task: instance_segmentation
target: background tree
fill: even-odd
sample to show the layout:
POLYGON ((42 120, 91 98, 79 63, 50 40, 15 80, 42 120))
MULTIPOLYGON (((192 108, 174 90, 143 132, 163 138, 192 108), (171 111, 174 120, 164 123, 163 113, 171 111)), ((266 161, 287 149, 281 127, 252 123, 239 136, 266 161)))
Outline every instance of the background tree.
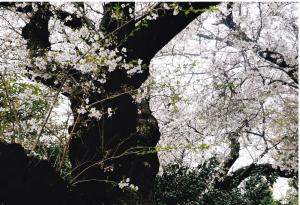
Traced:
POLYGON ((298 30, 297 19, 298 4, 290 3, 231 3, 219 5, 220 12, 202 15, 164 48, 153 62, 152 73, 153 78, 148 84, 152 86, 151 103, 160 126, 162 135, 160 143, 174 147, 190 143, 192 148, 204 144, 208 145, 204 150, 195 153, 193 149, 182 149, 160 154, 161 161, 167 163, 170 159, 194 165, 201 164, 206 160, 216 156, 220 161, 219 187, 226 189, 236 188, 242 181, 253 174, 258 173, 265 175, 276 173, 283 177, 297 176, 298 164, 298 74, 298 30), (159 67, 161 63, 165 65, 166 74, 159 74, 159 67))

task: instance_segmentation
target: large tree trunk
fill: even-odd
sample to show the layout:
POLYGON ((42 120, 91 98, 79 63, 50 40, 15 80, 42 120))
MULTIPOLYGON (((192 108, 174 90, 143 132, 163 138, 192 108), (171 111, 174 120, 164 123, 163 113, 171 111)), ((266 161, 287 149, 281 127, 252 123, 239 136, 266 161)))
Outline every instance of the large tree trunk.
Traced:
POLYGON ((145 200, 151 198, 151 193, 154 180, 159 167, 157 153, 146 153, 149 149, 157 144, 160 135, 157 122, 150 112, 146 113, 146 111, 138 115, 137 112, 137 105, 129 94, 125 93, 103 101, 103 97, 95 100, 102 100, 101 108, 111 108, 116 111, 110 117, 106 114, 99 120, 92 120, 88 117, 83 115, 79 116, 75 113, 75 119, 80 118, 70 129, 71 135, 69 155, 73 169, 74 184, 76 188, 89 204, 98 204, 100 199, 107 204, 117 203, 120 199, 126 197, 116 184, 124 179, 129 178, 131 183, 139 187, 139 198, 145 200), (138 132, 139 126, 144 127, 143 132, 138 132))
MULTIPOLYGON (((128 77, 125 71, 119 68, 109 74, 107 78, 103 95, 98 96, 92 93, 90 95, 89 102, 94 103, 99 102, 95 108, 102 109, 112 108, 116 112, 109 118, 106 114, 99 120, 92 120, 85 116, 79 116, 79 120, 72 126, 69 156, 74 170, 73 175, 77 181, 76 187, 90 204, 97 204, 99 200, 103 200, 105 204, 120 203, 120 199, 129 198, 114 184, 109 181, 119 182, 123 179, 129 178, 131 183, 139 187, 137 198, 140 204, 153 204, 152 197, 152 191, 155 178, 159 168, 159 163, 157 155, 154 148, 158 141, 160 136, 158 125, 150 110, 149 106, 146 101, 140 105, 140 115, 137 114, 137 104, 132 97, 126 90, 131 89, 137 89, 147 78, 149 74, 149 63, 152 58, 169 40, 183 29, 190 22, 199 15, 199 12, 186 15, 182 11, 176 16, 173 15, 173 11, 163 11, 158 19, 153 21, 149 21, 147 27, 139 29, 133 32, 134 26, 134 22, 130 16, 128 10, 130 9, 134 10, 134 3, 127 4, 123 9, 123 22, 132 22, 118 30, 118 20, 111 17, 111 11, 113 7, 121 3, 109 3, 105 5, 104 16, 101 25, 103 32, 108 34, 117 30, 114 34, 115 45, 118 48, 126 47, 127 51, 125 58, 127 62, 140 59, 143 60, 143 73, 128 77), (132 31, 133 35, 128 36, 132 31), (111 167, 112 171, 105 171, 110 169, 111 167)), ((80 107, 80 103, 72 100, 72 106, 74 110, 74 118, 77 119, 76 109, 80 107)), ((208 3, 194 4, 195 7, 206 8, 212 4, 208 3)), ((185 9, 190 8, 190 4, 186 3, 181 5, 185 9)), ((109 48, 114 49, 113 45, 109 48)))

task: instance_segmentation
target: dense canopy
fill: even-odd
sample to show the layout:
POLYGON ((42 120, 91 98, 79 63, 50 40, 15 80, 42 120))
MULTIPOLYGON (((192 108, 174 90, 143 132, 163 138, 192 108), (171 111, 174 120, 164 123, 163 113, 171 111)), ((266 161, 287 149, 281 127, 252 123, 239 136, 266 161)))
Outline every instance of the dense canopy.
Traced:
POLYGON ((142 3, 134 2, 71 2, 65 3, 41 2, 0 2, 0 156, 0 204, 7 204, 136 204, 254 204, 268 205, 281 204, 296 204, 297 194, 289 187, 290 195, 280 202, 272 198, 271 188, 279 177, 289 178, 290 186, 297 189, 298 171, 298 3, 286 2, 269 3, 167 2, 142 3))

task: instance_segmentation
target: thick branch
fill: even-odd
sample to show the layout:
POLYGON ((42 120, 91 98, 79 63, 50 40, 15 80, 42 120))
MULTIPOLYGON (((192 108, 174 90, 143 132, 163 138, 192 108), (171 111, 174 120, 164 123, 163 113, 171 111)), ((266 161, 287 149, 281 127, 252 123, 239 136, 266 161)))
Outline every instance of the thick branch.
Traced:
POLYGON ((50 44, 49 37, 50 33, 48 30, 48 23, 50 19, 52 14, 49 9, 50 5, 47 3, 43 4, 40 4, 38 10, 34 12, 30 20, 22 30, 22 34, 23 38, 27 40, 27 46, 30 51, 31 51, 31 55, 35 57, 38 56, 42 55, 44 52, 50 48, 50 44))
POLYGON ((231 173, 227 176, 225 177, 223 181, 216 183, 215 187, 220 189, 229 190, 230 190, 237 187, 241 182, 250 176, 256 174, 260 174, 265 176, 269 176, 273 174, 274 174, 280 177, 290 178, 299 176, 298 175, 298 171, 296 170, 286 170, 282 169, 278 166, 275 166, 271 164, 251 164, 251 165, 241 168, 231 173))
POLYGON ((239 137, 237 133, 231 133, 229 136, 230 143, 229 148, 230 146, 230 152, 226 159, 222 168, 223 168, 223 172, 224 171, 227 173, 231 167, 235 162, 238 159, 239 155, 240 148, 240 144, 238 140, 239 137))
POLYGON ((241 126, 237 128, 234 132, 229 133, 228 138, 230 142, 229 146, 230 150, 230 152, 223 163, 219 173, 220 176, 216 179, 218 181, 224 177, 226 176, 232 166, 239 157, 240 145, 239 139, 240 135, 241 132, 244 127, 247 126, 247 125, 246 121, 244 121, 241 126))
POLYGON ((128 37, 122 46, 126 47, 128 51, 128 57, 132 59, 136 59, 140 58, 146 62, 148 62, 154 57, 156 53, 164 47, 170 40, 187 26, 191 22, 198 16, 211 6, 214 6, 218 4, 217 2, 198 2, 190 3, 184 2, 177 5, 182 8, 177 15, 174 15, 174 8, 166 10, 161 7, 161 5, 157 8, 158 18, 154 20, 146 20, 146 26, 136 29, 131 36, 128 37), (198 11, 186 13, 184 12, 192 8, 198 11))
POLYGON ((104 4, 104 15, 101 21, 100 28, 100 30, 104 32, 108 38, 113 36, 117 38, 115 40, 116 45, 117 45, 126 38, 126 36, 130 34, 134 29, 135 24, 134 19, 135 3, 133 2, 113 2, 109 3, 104 4))
POLYGON ((48 161, 43 160, 39 160, 34 157, 27 156, 24 149, 19 144, 7 144, 0 141, 0 162, 1 166, 0 173, 0 204, 30 204, 34 205, 43 204, 47 205, 54 204, 78 204, 75 195, 71 197, 71 193, 66 185, 55 170, 48 161))

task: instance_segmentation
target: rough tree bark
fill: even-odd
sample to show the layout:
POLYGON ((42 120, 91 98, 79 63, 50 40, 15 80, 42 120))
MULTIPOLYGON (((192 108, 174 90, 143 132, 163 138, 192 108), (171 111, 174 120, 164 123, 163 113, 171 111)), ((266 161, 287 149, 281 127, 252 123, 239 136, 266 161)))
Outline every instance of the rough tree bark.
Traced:
MULTIPOLYGON (((100 94, 93 91, 88 92, 89 103, 99 110, 111 108, 116 112, 110 117, 105 113, 99 120, 90 117, 86 114, 78 114, 77 109, 81 106, 83 97, 79 86, 73 86, 72 91, 62 93, 70 99, 75 122, 69 129, 70 139, 68 149, 69 158, 72 165, 73 185, 70 187, 62 183, 53 183, 60 180, 52 167, 45 161, 39 162, 35 159, 28 158, 23 152, 19 155, 13 152, 15 148, 11 145, 0 144, 0 161, 4 168, 0 172, 0 176, 9 176, 7 183, 13 187, 21 185, 22 189, 15 188, 6 190, 1 181, 0 202, 7 204, 14 204, 14 195, 23 194, 24 186, 28 188, 29 195, 24 196, 30 204, 120 204, 124 201, 128 204, 153 204, 152 197, 153 183, 159 167, 157 153, 152 152, 160 137, 158 125, 156 120, 151 113, 147 99, 139 104, 135 102, 129 90, 139 88, 149 75, 149 63, 156 53, 193 20, 208 8, 218 3, 198 2, 200 3, 180 3, 181 9, 177 15, 173 15, 173 9, 165 10, 158 3, 158 19, 148 21, 148 26, 135 30, 135 21, 129 14, 129 9, 134 10, 134 3, 129 3, 122 9, 123 19, 117 19, 111 16, 113 7, 121 3, 106 3, 104 7, 104 14, 101 24, 101 30, 113 40, 114 44, 110 45, 110 49, 127 47, 127 55, 122 57, 128 62, 141 59, 143 63, 143 72, 129 77, 124 69, 118 68, 108 74, 104 85, 99 85, 104 92, 100 94), (108 181, 119 182, 125 178, 130 178, 132 183, 140 187, 137 196, 131 197, 108 181), (16 168, 25 170, 26 175, 34 173, 42 179, 35 183, 27 182, 31 185, 27 187, 22 179, 15 184, 14 177, 22 172, 16 168), (41 195, 53 201, 34 201, 35 193, 39 194, 41 189, 49 190, 41 195), (31 160, 38 163, 37 168, 31 169, 32 165, 31 160), (192 7, 195 12, 184 13, 184 11, 192 7), (9 163, 17 156, 21 156, 13 163, 9 163), (14 175, 8 175, 9 170, 13 170, 14 175), (64 196, 69 196, 60 201, 58 200, 64 196), (128 22, 121 26, 119 25, 123 22, 128 22), (113 170, 108 172, 107 167, 113 170), (138 107, 141 111, 138 115, 138 107), (10 155, 4 154, 8 151, 10 155), (51 172, 51 177, 47 176, 51 172), (57 193, 59 189, 63 191, 57 193)), ((34 11, 29 4, 24 8, 16 8, 16 11, 21 12, 31 13, 31 18, 22 31, 23 38, 27 40, 27 45, 32 58, 44 56, 50 47, 48 24, 51 17, 55 14, 63 20, 70 16, 74 17, 65 23, 66 26, 76 29, 89 24, 89 20, 60 10, 52 11, 49 3, 43 3, 38 5, 38 10, 34 11)), ((60 68, 49 74, 53 74, 51 78, 44 79, 40 77, 35 79, 54 89, 59 89, 65 82, 54 83, 58 72, 62 70, 67 74, 65 79, 68 84, 68 75, 79 82, 84 75, 74 68, 60 68)), ((15 3, 1 3, 0 7, 15 7, 15 3)))

